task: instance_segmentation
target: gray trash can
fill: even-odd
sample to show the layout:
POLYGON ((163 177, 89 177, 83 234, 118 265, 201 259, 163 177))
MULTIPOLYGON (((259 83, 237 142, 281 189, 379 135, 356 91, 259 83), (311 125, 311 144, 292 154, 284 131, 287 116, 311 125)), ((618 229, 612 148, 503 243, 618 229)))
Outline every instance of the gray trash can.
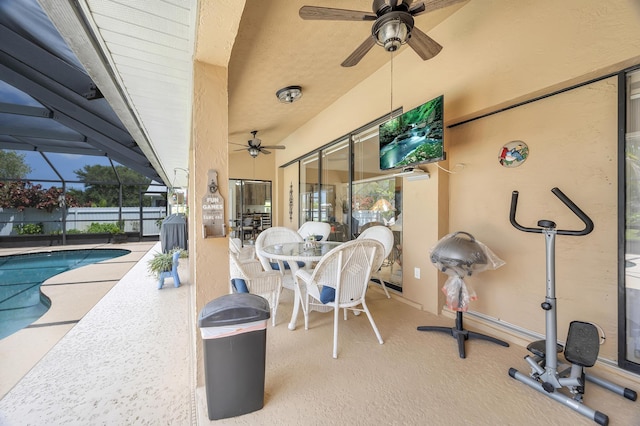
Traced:
POLYGON ((266 334, 267 321, 270 316, 269 302, 264 298, 250 293, 236 293, 220 297, 208 303, 199 314, 199 324, 203 343, 206 390, 209 420, 217 420, 237 416, 261 409, 264 404, 266 334))

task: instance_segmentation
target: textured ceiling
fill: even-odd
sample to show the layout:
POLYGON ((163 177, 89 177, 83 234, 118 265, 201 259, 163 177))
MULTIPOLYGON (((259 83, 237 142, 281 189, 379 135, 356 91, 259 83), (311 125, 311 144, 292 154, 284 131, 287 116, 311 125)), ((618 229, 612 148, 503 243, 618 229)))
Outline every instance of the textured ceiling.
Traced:
MULTIPOLYGON (((371 0, 347 0, 339 2, 328 0, 247 0, 229 62, 229 122, 230 142, 244 144, 251 138, 250 130, 259 130, 258 135, 266 145, 278 144, 287 136, 319 113, 390 60, 392 56, 377 45, 354 67, 346 68, 339 66, 370 34, 372 22, 318 21, 303 21, 297 13, 303 5, 334 7, 371 12, 371 0), (276 90, 291 85, 300 85, 303 90, 303 98, 292 104, 281 104, 275 96, 276 90)), ((463 2, 415 17, 416 26, 426 33, 467 3, 463 2)), ((200 27, 198 31, 198 38, 205 37, 210 29, 200 27)), ((408 47, 404 45, 398 54, 403 53, 408 47)))
MULTIPOLYGON (((254 129, 265 146, 279 144, 288 136, 390 60, 392 56, 376 45, 355 67, 344 68, 339 65, 370 35, 372 22, 318 21, 303 21, 297 13, 303 5, 337 7, 371 13, 371 0, 196 0, 133 1, 107 0, 71 0, 55 2, 39 0, 47 13, 163 180, 179 186, 187 186, 187 174, 175 172, 187 169, 191 126, 190 115, 193 93, 191 77, 193 59, 219 66, 228 66, 230 142, 245 145, 254 129), (293 104, 280 104, 275 95, 277 90, 288 85, 301 85, 303 97, 293 104)), ((415 25, 427 33, 467 3, 454 0, 426 0, 427 10, 438 9, 415 18, 415 25)), ((397 54, 403 54, 409 48, 404 46, 397 54)))

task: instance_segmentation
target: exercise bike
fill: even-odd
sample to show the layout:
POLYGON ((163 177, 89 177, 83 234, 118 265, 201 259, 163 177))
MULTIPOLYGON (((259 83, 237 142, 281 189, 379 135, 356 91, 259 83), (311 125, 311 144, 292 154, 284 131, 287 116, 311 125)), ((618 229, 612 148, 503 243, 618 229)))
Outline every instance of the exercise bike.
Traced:
POLYGON ((517 229, 524 232, 544 234, 546 245, 546 280, 547 284, 545 301, 540 306, 545 312, 545 339, 531 343, 526 348, 532 353, 524 358, 532 369, 529 377, 514 368, 509 369, 510 376, 602 425, 608 425, 609 419, 606 414, 592 409, 583 404, 586 380, 633 401, 637 399, 637 392, 584 372, 585 368, 593 366, 597 360, 600 342, 600 335, 596 326, 591 323, 579 321, 571 321, 565 347, 557 343, 557 322, 555 288, 555 235, 580 236, 589 234, 594 228, 592 220, 558 188, 554 188, 550 191, 559 198, 586 226, 581 230, 558 230, 554 222, 549 220, 539 220, 536 228, 525 227, 517 223, 516 214, 518 191, 512 193, 510 212, 510 222, 517 229), (558 353, 563 353, 565 360, 571 365, 562 365, 563 371, 558 370, 558 353), (557 391, 566 388, 573 397, 557 391))

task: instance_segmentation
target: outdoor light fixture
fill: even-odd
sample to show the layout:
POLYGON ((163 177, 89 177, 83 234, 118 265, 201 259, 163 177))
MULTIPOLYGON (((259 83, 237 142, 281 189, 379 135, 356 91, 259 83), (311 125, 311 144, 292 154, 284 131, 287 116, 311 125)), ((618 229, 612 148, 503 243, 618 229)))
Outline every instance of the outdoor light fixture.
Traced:
POLYGON ((297 100, 302 96, 302 91, 300 86, 289 86, 276 91, 276 95, 280 102, 285 103, 292 103, 297 100))
POLYGON ((399 49, 401 45, 406 43, 410 36, 410 30, 414 24, 412 16, 409 15, 392 12, 386 14, 383 18, 379 18, 372 28, 372 32, 377 44, 383 46, 386 51, 393 52, 399 49))

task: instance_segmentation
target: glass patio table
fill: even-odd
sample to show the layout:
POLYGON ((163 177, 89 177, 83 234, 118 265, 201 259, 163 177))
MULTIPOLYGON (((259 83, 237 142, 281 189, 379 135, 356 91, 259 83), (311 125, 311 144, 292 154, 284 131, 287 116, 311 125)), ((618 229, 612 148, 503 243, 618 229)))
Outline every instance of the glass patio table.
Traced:
MULTIPOLYGON (((297 242, 287 243, 265 246, 260 250, 260 254, 265 257, 283 262, 287 262, 294 277, 297 271, 299 267, 297 262, 303 262, 308 265, 309 263, 320 261, 323 256, 334 248, 339 246, 342 242, 334 242, 322 241, 315 243, 313 247, 306 246, 304 242, 297 242)), ((301 292, 296 280, 294 278, 295 288, 294 305, 291 319, 288 328, 295 331, 297 318, 302 298, 301 292)))

